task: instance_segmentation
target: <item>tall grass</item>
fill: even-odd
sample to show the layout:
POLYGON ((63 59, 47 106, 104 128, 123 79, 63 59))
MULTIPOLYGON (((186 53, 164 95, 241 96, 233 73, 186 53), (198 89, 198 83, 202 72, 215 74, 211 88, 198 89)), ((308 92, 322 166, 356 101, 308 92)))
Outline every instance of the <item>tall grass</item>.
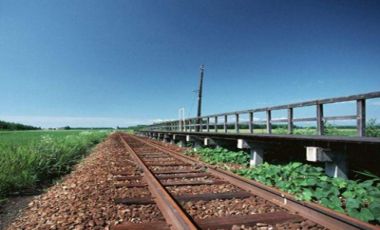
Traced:
POLYGON ((99 131, 93 132, 68 132, 41 132, 20 132, 17 134, 0 134, 0 199, 12 194, 16 194, 23 193, 34 190, 43 184, 49 183, 54 179, 69 172, 75 163, 76 163, 86 155, 91 147, 102 140, 108 133, 99 131))

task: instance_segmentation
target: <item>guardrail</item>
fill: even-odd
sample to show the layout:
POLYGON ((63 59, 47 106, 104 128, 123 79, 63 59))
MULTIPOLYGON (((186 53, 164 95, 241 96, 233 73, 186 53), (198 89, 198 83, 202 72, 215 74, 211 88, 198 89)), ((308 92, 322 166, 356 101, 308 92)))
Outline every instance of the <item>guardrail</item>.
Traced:
POLYGON ((350 120, 356 120, 356 125, 357 135, 361 137, 366 136, 366 99, 380 98, 380 91, 363 94, 339 97, 317 100, 307 101, 277 106, 238 111, 216 114, 199 117, 195 117, 183 120, 178 120, 158 123, 145 127, 143 131, 165 131, 188 132, 218 132, 222 126, 222 132, 226 133, 230 131, 229 127, 233 126, 233 130, 232 133, 240 133, 240 129, 244 124, 247 128, 247 132, 251 134, 255 134, 255 125, 260 124, 264 125, 267 134, 272 134, 272 125, 276 123, 287 123, 287 134, 293 134, 294 124, 296 122, 316 122, 316 135, 325 135, 325 121, 350 120), (329 104, 339 103, 342 102, 356 102, 356 114, 352 115, 338 116, 324 116, 324 105, 329 104), (306 107, 310 107, 311 106, 316 106, 316 112, 315 117, 295 118, 293 117, 295 109, 306 107), (272 119, 272 111, 278 111, 281 110, 287 110, 287 118, 276 119, 272 119), (266 112, 266 120, 259 121, 255 121, 254 114, 261 112, 266 112), (244 115, 249 117, 244 121, 240 119, 244 115), (234 122, 232 124, 228 122, 231 115, 234 122), (223 123, 219 122, 222 117, 223 123))

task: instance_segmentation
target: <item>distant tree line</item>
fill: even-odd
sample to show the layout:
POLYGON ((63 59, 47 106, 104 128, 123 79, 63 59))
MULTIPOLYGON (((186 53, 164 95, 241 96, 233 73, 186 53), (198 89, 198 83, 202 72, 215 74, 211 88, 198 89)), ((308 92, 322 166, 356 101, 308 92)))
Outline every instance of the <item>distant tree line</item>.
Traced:
POLYGON ((117 126, 117 129, 120 130, 128 131, 132 132, 140 130, 147 126, 148 125, 138 125, 134 126, 122 127, 117 126))
POLYGON ((110 127, 74 127, 67 126, 63 127, 57 129, 72 130, 110 130, 114 128, 110 127))
POLYGON ((36 127, 28 125, 24 125, 24 124, 10 122, 2 121, 0 119, 0 130, 33 130, 38 130, 42 129, 40 127, 36 127))

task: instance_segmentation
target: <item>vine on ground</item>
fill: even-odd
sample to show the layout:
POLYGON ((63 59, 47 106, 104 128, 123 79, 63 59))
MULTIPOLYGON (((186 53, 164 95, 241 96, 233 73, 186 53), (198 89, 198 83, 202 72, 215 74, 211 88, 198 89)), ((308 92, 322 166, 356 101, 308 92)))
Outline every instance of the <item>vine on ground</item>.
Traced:
POLYGON ((243 176, 277 188, 293 195, 300 200, 316 202, 326 207, 348 215, 366 222, 375 222, 380 223, 380 180, 377 176, 361 182, 339 178, 333 178, 326 176, 322 168, 316 167, 298 162, 295 162, 284 165, 275 165, 264 163, 254 168, 248 168, 249 156, 244 151, 235 152, 220 148, 210 149, 212 148, 201 148, 186 152, 187 155, 199 155, 203 161, 211 164, 228 163, 241 164, 244 168, 232 170, 235 173, 243 176))

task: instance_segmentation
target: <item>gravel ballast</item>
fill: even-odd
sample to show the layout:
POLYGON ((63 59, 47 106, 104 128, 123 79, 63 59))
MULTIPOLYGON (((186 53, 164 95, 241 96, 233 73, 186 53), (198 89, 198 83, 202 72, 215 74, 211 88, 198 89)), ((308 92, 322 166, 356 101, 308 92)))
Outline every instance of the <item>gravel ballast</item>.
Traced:
MULTIPOLYGON (((49 188, 47 192, 34 198, 28 206, 8 228, 9 229, 109 229, 113 226, 124 222, 141 223, 151 223, 165 220, 156 204, 134 205, 115 204, 115 199, 136 198, 141 197, 150 198, 151 194, 147 187, 127 187, 128 184, 145 184, 144 178, 139 178, 142 174, 142 170, 136 166, 126 149, 120 141, 118 133, 111 135, 107 140, 98 145, 91 154, 80 163, 70 174, 66 176, 57 184, 49 188)), ((193 218, 197 220, 203 220, 217 217, 221 218, 234 215, 249 215, 284 211, 284 209, 259 197, 253 195, 248 198, 223 200, 217 199, 206 201, 195 201, 179 202, 180 206, 193 218)), ((166 186, 167 190, 173 195, 178 195, 212 193, 237 192, 242 190, 230 184, 221 184, 186 186, 166 186)), ((259 223, 255 226, 250 227, 242 226, 235 226, 231 229, 322 229, 324 228, 304 219, 296 222, 271 225, 259 223)), ((195 170, 202 172, 206 172, 203 167, 193 165, 189 166, 151 166, 152 171, 195 170)), ((203 177, 162 179, 163 182, 218 180, 214 176, 208 175, 203 177)), ((159 153, 150 147, 139 147, 138 151, 149 153, 159 153)), ((160 162, 160 159, 150 159, 151 162, 160 162)))
POLYGON ((140 171, 130 162, 129 156, 126 152, 125 148, 120 143, 117 135, 113 134, 105 141, 97 146, 93 152, 79 164, 70 174, 63 178, 61 182, 51 187, 46 193, 36 197, 11 225, 7 229, 108 229, 113 225, 127 221, 136 223, 149 222, 153 220, 164 219, 156 205, 116 205, 113 199, 127 197, 150 196, 150 192, 145 188, 132 188, 124 189, 115 187, 116 181, 115 177, 120 173, 128 173, 128 175, 139 175, 140 171))

